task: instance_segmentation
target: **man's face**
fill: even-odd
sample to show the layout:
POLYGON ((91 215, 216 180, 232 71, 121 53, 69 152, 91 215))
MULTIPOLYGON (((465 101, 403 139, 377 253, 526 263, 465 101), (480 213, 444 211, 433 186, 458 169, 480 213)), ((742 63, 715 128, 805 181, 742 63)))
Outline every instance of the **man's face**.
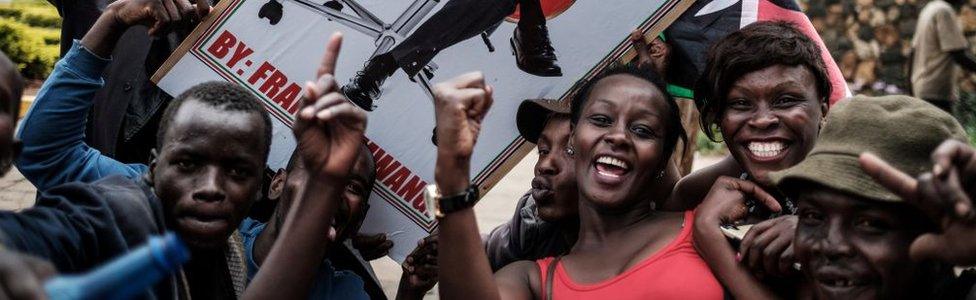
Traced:
POLYGON ((560 221, 578 217, 578 191, 576 183, 574 164, 573 159, 566 152, 567 143, 570 136, 570 120, 568 115, 552 115, 547 122, 538 140, 537 148, 539 157, 534 169, 535 176, 532 182, 532 195, 536 202, 539 217, 550 222, 560 221))
POLYGON ((357 161, 350 174, 351 178, 341 195, 342 200, 335 215, 334 226, 336 226, 337 237, 339 241, 343 241, 357 234, 364 220, 369 207, 368 200, 375 175, 372 167, 371 157, 366 153, 367 149, 363 149, 358 157, 357 161))
MULTIPOLYGON (((357 234, 368 210, 368 199, 375 175, 371 167, 370 157, 365 149, 360 154, 350 174, 351 178, 340 195, 342 201, 340 201, 333 219, 332 225, 336 230, 338 241, 342 241, 357 234)), ((285 182, 282 193, 281 205, 278 206, 278 214, 282 219, 278 222, 282 222, 293 202, 297 198, 300 187, 306 184, 308 173, 303 164, 300 157, 295 157, 296 161, 290 170, 285 175, 285 182)))
POLYGON ((933 277, 933 265, 913 261, 909 256, 909 246, 925 229, 932 227, 921 217, 921 213, 904 203, 883 203, 846 194, 827 188, 808 188, 798 194, 798 222, 794 243, 797 260, 801 263, 803 271, 811 283, 814 297, 821 299, 890 299, 919 297, 933 277))
POLYGON ((252 203, 259 196, 264 162, 262 153, 254 150, 256 145, 263 145, 263 119, 257 113, 227 111, 189 98, 176 112, 165 134, 157 160, 151 167, 151 178, 155 192, 164 205, 167 221, 192 248, 212 249, 224 245, 227 238, 238 226, 252 203))

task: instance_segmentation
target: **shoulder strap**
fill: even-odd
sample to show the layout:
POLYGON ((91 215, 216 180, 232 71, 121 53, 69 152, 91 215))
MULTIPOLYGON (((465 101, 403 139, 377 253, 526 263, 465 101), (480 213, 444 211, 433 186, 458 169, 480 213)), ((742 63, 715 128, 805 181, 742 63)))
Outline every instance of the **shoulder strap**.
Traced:
POLYGON ((547 267, 546 279, 545 280, 546 287, 545 288, 545 296, 544 300, 552 300, 553 292, 553 285, 554 275, 556 267, 561 259, 561 256, 556 256, 550 263, 547 267))

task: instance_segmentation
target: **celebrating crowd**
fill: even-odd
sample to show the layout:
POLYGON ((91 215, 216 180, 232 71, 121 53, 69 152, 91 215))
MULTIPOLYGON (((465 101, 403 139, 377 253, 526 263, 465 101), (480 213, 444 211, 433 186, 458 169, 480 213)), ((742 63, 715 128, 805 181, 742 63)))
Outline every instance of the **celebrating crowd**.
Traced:
MULTIPOLYGON (((718 40, 708 51, 705 68, 693 91, 707 137, 722 139, 731 155, 718 163, 679 179, 670 156, 687 140, 676 99, 669 93, 663 74, 668 58, 662 39, 636 43, 640 57, 634 63, 614 65, 583 81, 570 100, 533 99, 522 102, 515 119, 520 135, 537 146, 536 175, 510 221, 481 237, 473 208, 480 195, 470 179, 471 159, 496 89, 477 71, 434 85, 437 149, 434 183, 425 192, 440 226, 406 258, 396 298, 420 298, 437 283, 445 299, 795 299, 973 299, 976 295, 976 273, 963 267, 976 264, 976 151, 955 117, 929 102, 908 96, 852 97, 830 106, 831 85, 819 46, 790 22, 755 22, 718 40)), ((56 274, 87 272, 170 230, 177 233, 190 249, 191 258, 180 270, 146 291, 144 298, 365 299, 384 297, 362 265, 363 258, 382 256, 390 241, 357 242, 376 175, 374 159, 364 144, 367 112, 346 97, 334 74, 343 39, 337 32, 329 40, 313 82, 307 82, 293 128, 297 145, 286 167, 265 181, 265 165, 272 139, 272 122, 260 101, 242 87, 226 82, 202 82, 174 98, 161 115, 149 164, 124 163, 89 146, 84 138, 97 92, 108 83, 102 77, 127 29, 144 26, 154 37, 206 16, 211 9, 207 1, 159 0, 118 0, 109 5, 82 38, 71 43, 14 134, 23 83, 10 60, 0 55, 0 171, 15 167, 41 191, 34 206, 18 212, 0 211, 0 299, 45 299, 44 282, 56 274), (275 201, 267 219, 257 218, 249 210, 261 198, 275 201)))

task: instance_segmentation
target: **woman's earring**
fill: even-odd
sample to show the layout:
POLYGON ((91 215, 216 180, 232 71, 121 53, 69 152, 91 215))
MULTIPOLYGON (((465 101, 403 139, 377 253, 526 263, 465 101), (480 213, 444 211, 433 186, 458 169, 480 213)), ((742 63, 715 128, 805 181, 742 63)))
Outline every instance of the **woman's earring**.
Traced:
POLYGON ((662 169, 658 175, 657 175, 656 179, 660 179, 664 177, 665 171, 663 170, 662 169))
POLYGON ((574 156, 575 154, 575 150, 573 148, 569 147, 568 146, 565 150, 565 153, 569 156, 574 156))

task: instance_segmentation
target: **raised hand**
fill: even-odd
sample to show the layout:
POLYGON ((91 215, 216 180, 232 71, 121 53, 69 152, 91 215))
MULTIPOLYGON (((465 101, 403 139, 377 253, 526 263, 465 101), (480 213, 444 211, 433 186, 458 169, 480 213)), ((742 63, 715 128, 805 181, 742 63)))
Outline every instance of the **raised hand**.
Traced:
POLYGON ((187 27, 200 20, 209 13, 211 8, 208 0, 197 0, 196 4, 192 5, 186 0, 118 0, 110 4, 81 40, 81 44, 92 53, 101 57, 110 57, 118 41, 128 28, 137 25, 147 25, 149 35, 160 35, 164 34, 177 23, 181 24, 187 27))
POLYGON ((649 67, 662 76, 666 73, 668 59, 670 52, 670 48, 661 40, 657 38, 653 38, 650 43, 646 40, 644 36, 638 29, 631 33, 629 37, 637 55, 636 60, 637 65, 643 67, 649 67))
POLYGON ((434 86, 433 91, 435 102, 437 125, 437 134, 439 141, 438 151, 442 154, 446 154, 461 158, 470 158, 480 130, 481 122, 487 113, 493 101, 492 96, 492 88, 485 84, 483 74, 479 72, 471 72, 434 86))
POLYGON ((916 260, 935 259, 959 265, 970 265, 976 263, 976 220, 973 216, 972 200, 976 178, 976 151, 971 146, 955 140, 948 140, 939 146, 932 154, 934 165, 932 173, 924 173, 914 178, 892 166, 879 157, 870 153, 862 154, 860 158, 861 168, 881 185, 920 209, 936 224, 940 226, 939 232, 927 233, 920 236, 911 244, 910 253, 916 260))
POLYGON ((643 34, 639 30, 635 30, 630 34, 629 38, 637 54, 637 61, 636 59, 638 65, 645 65, 649 64, 653 61, 651 55, 650 50, 650 46, 644 38, 643 34))
POLYGON ((127 28, 136 25, 144 25, 149 27, 149 35, 156 35, 160 34, 173 23, 188 21, 198 21, 205 17, 209 12, 211 8, 208 0, 197 0, 195 4, 191 4, 188 0, 124 0, 114 2, 108 7, 107 12, 110 12, 118 26, 127 28))
POLYGON ((297 148, 310 174, 339 179, 346 178, 355 162, 362 145, 367 122, 365 112, 346 99, 339 91, 333 75, 342 42, 342 35, 336 32, 329 40, 325 53, 317 72, 317 82, 306 82, 305 94, 295 119, 293 131, 298 143, 297 148))
POLYGON ((436 119, 436 135, 438 139, 438 152, 435 179, 442 195, 457 195, 469 187, 470 158, 481 128, 481 122, 486 115, 493 101, 492 96, 492 88, 485 84, 483 75, 479 72, 464 74, 449 81, 435 85, 433 89, 436 119))

